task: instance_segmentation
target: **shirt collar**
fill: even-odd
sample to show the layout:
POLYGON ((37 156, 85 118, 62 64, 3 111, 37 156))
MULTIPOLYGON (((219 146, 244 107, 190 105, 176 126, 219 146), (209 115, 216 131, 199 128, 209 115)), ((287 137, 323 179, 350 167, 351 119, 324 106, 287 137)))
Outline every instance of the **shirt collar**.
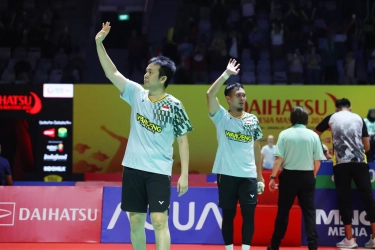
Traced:
POLYGON ((296 124, 292 127, 297 128, 306 128, 306 126, 302 124, 296 124))

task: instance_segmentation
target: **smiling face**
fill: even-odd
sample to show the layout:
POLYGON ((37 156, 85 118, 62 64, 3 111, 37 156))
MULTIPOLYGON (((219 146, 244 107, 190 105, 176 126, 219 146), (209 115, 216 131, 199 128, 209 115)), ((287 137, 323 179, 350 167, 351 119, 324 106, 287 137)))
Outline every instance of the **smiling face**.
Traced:
POLYGON ((231 92, 229 96, 226 96, 226 99, 229 104, 231 110, 243 111, 246 101, 246 94, 244 89, 243 88, 239 88, 235 87, 231 92))
POLYGON ((145 75, 144 76, 144 88, 149 90, 154 91, 164 87, 164 82, 165 82, 167 78, 166 76, 160 77, 159 78, 160 69, 160 65, 153 63, 152 63, 147 66, 145 75))

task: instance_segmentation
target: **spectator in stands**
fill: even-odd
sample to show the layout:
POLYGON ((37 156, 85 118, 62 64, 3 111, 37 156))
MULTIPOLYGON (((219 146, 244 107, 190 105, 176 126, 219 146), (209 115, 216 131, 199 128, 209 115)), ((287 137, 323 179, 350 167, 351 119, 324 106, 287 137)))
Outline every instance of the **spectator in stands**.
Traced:
POLYGON ((364 21, 364 27, 363 29, 365 41, 364 42, 364 47, 365 51, 373 48, 373 46, 375 43, 375 17, 371 17, 367 16, 364 21))
MULTIPOLYGON (((0 157, 0 186, 8 185, 8 186, 12 185, 12 178, 10 165, 8 160, 5 158, 1 156, 0 157)), ((0 155, 2 149, 0 143, 0 155)))
POLYGON ((206 47, 205 43, 202 42, 198 44, 192 60, 193 79, 195 84, 196 83, 206 84, 208 83, 207 64, 207 58, 206 47))
POLYGON ((301 10, 301 14, 305 21, 306 26, 307 25, 310 25, 314 23, 315 18, 316 8, 313 4, 311 0, 309 0, 305 3, 307 4, 301 10))
POLYGON ((372 109, 369 109, 367 116, 364 120, 365 123, 367 127, 370 138, 370 149, 366 154, 368 162, 374 162, 375 160, 375 109, 371 108, 372 109))
POLYGON ((337 53, 336 59, 341 60, 343 60, 344 59, 347 52, 347 45, 346 47, 347 41, 347 36, 346 32, 343 28, 342 26, 339 26, 336 33, 333 35, 334 39, 334 48, 341 52, 339 53, 337 53))
POLYGON ((68 55, 72 52, 72 39, 70 33, 69 35, 69 31, 68 27, 65 27, 63 33, 60 37, 59 41, 58 48, 63 48, 64 52, 68 55))
POLYGON ((335 47, 334 45, 334 41, 332 36, 328 36, 328 49, 326 49, 322 50, 322 60, 324 71, 325 83, 328 84, 337 84, 338 82, 337 62, 336 57, 338 52, 335 47))
POLYGON ((310 51, 314 46, 316 50, 316 48, 318 45, 318 37, 314 30, 314 27, 310 25, 308 33, 307 32, 304 36, 304 46, 305 52, 308 51, 310 51))
POLYGON ((270 20, 272 23, 283 20, 282 19, 282 8, 281 1, 276 0, 272 0, 271 4, 270 13, 270 20))
POLYGON ((178 45, 177 49, 179 53, 179 55, 186 58, 190 58, 192 55, 194 51, 194 47, 192 43, 190 43, 188 37, 186 36, 184 36, 183 41, 178 45))
POLYGON ((347 84, 356 84, 356 60, 354 57, 354 53, 351 51, 350 50, 347 54, 344 67, 345 74, 345 78, 344 83, 347 84))
POLYGON ((297 196, 302 210, 303 215, 309 250, 318 250, 318 236, 316 228, 316 215, 314 202, 314 198, 316 179, 316 175, 320 167, 320 159, 324 158, 320 138, 311 130, 306 128, 308 120, 308 112, 304 107, 298 106, 293 108, 290 117, 292 127, 285 130, 280 133, 276 147, 275 155, 276 159, 273 166, 269 188, 272 193, 276 189, 275 178, 281 166, 284 168, 279 177, 279 186, 278 209, 273 233, 270 246, 268 246, 267 250, 279 250, 281 242, 285 235, 287 229, 289 212, 297 196))
POLYGON ((255 16, 255 14, 256 0, 241 0, 242 14, 242 23, 247 20, 249 19, 253 20, 255 16))
POLYGON ((236 60, 240 61, 240 56, 242 52, 242 41, 238 33, 234 30, 232 30, 227 40, 227 50, 230 58, 236 59, 236 60))
POLYGON ((168 35, 168 36, 164 41, 163 43, 162 54, 167 57, 171 59, 177 65, 179 64, 180 58, 178 54, 177 47, 177 45, 173 38, 173 35, 168 35))
POLYGON ((302 83, 303 81, 303 67, 304 59, 303 57, 300 53, 298 49, 296 49, 295 53, 291 54, 288 54, 289 67, 290 75, 290 82, 293 83, 302 83))
POLYGON ((281 24, 272 23, 271 37, 272 45, 271 50, 272 48, 272 55, 274 60, 281 59, 283 59, 284 51, 283 52, 284 46, 283 48, 284 40, 284 26, 281 22, 281 24))
POLYGON ((316 49, 315 46, 313 46, 310 53, 306 55, 306 60, 307 64, 306 68, 307 72, 307 83, 310 84, 319 84, 320 82, 320 69, 321 69, 320 65, 321 59, 320 55, 316 53, 316 49))
POLYGON ((212 40, 212 42, 210 48, 210 66, 211 70, 215 71, 219 71, 225 64, 227 59, 228 54, 225 41, 223 37, 225 35, 223 34, 218 32, 212 40))
POLYGON ((300 32, 301 29, 301 25, 300 12, 295 6, 294 2, 292 1, 290 2, 289 3, 289 9, 285 16, 285 24, 287 28, 288 32, 300 32))
POLYGON ((258 27, 256 23, 254 23, 252 31, 249 32, 248 37, 250 52, 251 59, 253 60, 255 65, 257 64, 260 59, 260 47, 262 40, 262 34, 258 31, 258 27))
POLYGON ((261 160, 263 168, 263 169, 268 170, 272 170, 275 158, 275 150, 276 148, 274 144, 274 139, 273 135, 269 135, 267 139, 267 145, 263 146, 261 150, 261 160))

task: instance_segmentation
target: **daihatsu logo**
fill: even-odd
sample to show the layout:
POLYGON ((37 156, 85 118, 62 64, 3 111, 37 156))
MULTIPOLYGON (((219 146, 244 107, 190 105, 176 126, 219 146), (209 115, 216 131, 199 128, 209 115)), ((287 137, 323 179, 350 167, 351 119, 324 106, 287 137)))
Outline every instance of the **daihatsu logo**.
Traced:
POLYGON ((0 218, 3 218, 8 216, 12 214, 12 212, 8 210, 2 209, 0 209, 0 218))
POLYGON ((15 214, 16 203, 14 202, 0 202, 0 226, 14 226, 15 214))

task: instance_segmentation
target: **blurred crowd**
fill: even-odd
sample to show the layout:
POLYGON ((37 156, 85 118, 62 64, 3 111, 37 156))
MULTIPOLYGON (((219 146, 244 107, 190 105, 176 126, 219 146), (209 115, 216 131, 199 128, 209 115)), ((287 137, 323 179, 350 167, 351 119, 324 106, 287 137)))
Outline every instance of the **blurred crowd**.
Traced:
POLYGON ((28 84, 32 83, 39 84, 47 82, 79 82, 82 78, 82 74, 85 66, 83 58, 81 58, 79 46, 75 46, 69 33, 69 29, 65 26, 62 18, 63 12, 59 1, 44 3, 44 0, 40 7, 37 5, 38 1, 33 1, 33 5, 29 6, 23 1, 14 0, 8 1, 8 5, 0 11, 0 83, 5 83, 28 84))
MULTIPOLYGON (((161 43, 150 44, 145 40, 146 36, 133 31, 127 45, 124 45, 128 52, 125 60, 130 77, 133 73, 143 76, 144 66, 151 57, 163 54, 174 60, 177 66, 177 71, 173 82, 177 84, 208 84, 213 82, 224 70, 229 59, 233 58, 241 63, 241 73, 237 76, 231 77, 229 81, 236 81, 246 84, 373 84, 375 80, 375 0, 358 1, 336 0, 184 0, 182 5, 183 15, 178 14, 176 22, 161 43)), ((44 5, 40 8, 26 9, 20 5, 14 4, 0 12, 0 83, 84 82, 82 75, 85 68, 85 62, 79 46, 74 44, 68 29, 61 17, 63 13, 52 0, 49 5, 44 5)))
POLYGON ((178 66, 174 83, 199 83, 203 84, 213 82, 224 70, 229 58, 234 58, 241 63, 241 74, 233 78, 232 81, 239 81, 244 84, 365 84, 374 84, 375 30, 375 10, 374 1, 311 0, 186 0, 184 4, 185 15, 176 24, 172 35, 168 34, 160 48, 156 43, 148 46, 147 50, 148 57, 163 54, 173 59, 178 66))

